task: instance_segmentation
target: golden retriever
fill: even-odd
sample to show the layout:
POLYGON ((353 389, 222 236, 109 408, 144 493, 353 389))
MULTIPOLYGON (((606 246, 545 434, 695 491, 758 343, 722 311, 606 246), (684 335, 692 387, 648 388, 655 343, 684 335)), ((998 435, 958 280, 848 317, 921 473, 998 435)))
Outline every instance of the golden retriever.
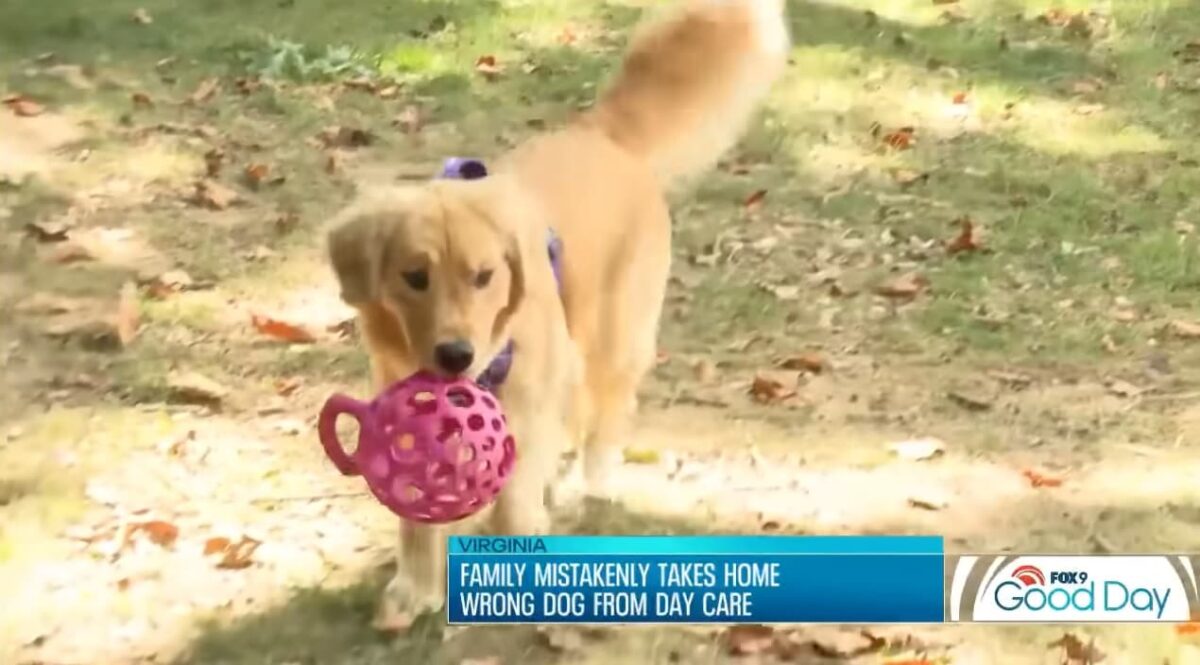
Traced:
MULTIPOLYGON (((655 361, 657 332, 671 260, 671 227, 665 192, 670 185, 709 168, 738 137, 763 96, 785 67, 790 45, 782 0, 690 0, 639 29, 615 79, 595 105, 560 130, 537 136, 491 163, 489 177, 475 180, 434 180, 424 185, 376 191, 355 203, 336 220, 327 242, 344 301, 356 308, 378 389, 422 369, 474 378, 512 341, 512 371, 497 390, 518 446, 518 462, 491 512, 492 527, 501 534, 542 534, 550 528, 545 498, 563 452, 580 441, 588 493, 603 496, 636 408, 638 385, 655 361), (563 247, 561 292, 546 252, 548 229, 557 233, 563 247)), ((446 528, 402 522, 398 571, 385 596, 380 620, 386 625, 400 616, 442 606, 445 592, 446 528)))

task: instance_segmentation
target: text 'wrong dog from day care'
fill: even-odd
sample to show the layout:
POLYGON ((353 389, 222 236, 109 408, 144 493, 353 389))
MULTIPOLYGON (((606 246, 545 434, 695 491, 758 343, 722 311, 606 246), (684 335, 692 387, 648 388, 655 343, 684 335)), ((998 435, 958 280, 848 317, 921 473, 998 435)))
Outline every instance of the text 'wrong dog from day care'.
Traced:
POLYGON ((779 562, 611 561, 574 561, 557 559, 545 561, 464 561, 453 567, 451 592, 459 597, 451 599, 465 621, 626 621, 649 622, 685 619, 705 621, 734 621, 753 618, 755 590, 775 589, 783 585, 779 562))

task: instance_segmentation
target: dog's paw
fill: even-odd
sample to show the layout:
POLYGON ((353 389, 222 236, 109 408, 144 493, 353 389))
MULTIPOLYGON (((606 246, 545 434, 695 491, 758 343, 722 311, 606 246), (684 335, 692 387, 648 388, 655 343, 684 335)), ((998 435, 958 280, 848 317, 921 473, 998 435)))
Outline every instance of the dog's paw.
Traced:
POLYGON ((398 573, 389 583, 384 591, 372 625, 377 630, 389 633, 405 633, 417 618, 424 614, 440 612, 444 605, 444 595, 431 589, 420 590, 398 573))

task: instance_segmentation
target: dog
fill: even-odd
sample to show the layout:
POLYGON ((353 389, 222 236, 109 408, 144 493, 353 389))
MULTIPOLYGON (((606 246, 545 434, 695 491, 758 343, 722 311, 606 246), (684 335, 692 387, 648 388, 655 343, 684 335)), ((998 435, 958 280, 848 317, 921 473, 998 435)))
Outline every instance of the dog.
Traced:
MULTIPOLYGON (((327 249, 344 301, 356 309, 375 384, 380 390, 420 369, 448 376, 478 377, 500 355, 511 350, 511 369, 495 391, 506 412, 518 451, 513 473, 490 512, 490 526, 497 534, 547 534, 550 524, 546 500, 562 454, 579 442, 587 494, 608 498, 610 480, 635 413, 639 383, 657 360, 656 340, 671 263, 671 223, 666 196, 670 189, 710 168, 739 137, 760 102, 786 66, 790 45, 783 0, 689 0, 637 29, 615 78, 594 104, 562 128, 538 135, 487 165, 491 173, 477 179, 436 179, 422 185, 385 189, 365 195, 334 220, 327 249), (560 277, 547 254, 547 236, 556 233, 562 248, 560 277)), ((397 574, 388 587, 378 620, 383 625, 441 606, 445 599, 446 528, 402 521, 397 574)))

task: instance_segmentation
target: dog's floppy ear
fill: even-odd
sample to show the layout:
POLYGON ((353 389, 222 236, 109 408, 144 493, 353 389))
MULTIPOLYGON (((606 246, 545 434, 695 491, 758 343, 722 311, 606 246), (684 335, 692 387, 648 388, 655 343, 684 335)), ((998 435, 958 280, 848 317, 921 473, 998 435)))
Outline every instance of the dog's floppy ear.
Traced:
POLYGON ((380 217, 363 208, 348 210, 334 225, 327 235, 328 254, 341 288, 341 297, 349 306, 361 305, 377 299, 385 245, 381 230, 385 223, 380 217))
POLYGON ((498 315, 494 327, 495 334, 499 334, 505 329, 509 321, 515 313, 525 295, 526 282, 524 261, 525 253, 520 237, 512 231, 507 231, 505 259, 510 275, 510 280, 508 300, 505 306, 498 315))

